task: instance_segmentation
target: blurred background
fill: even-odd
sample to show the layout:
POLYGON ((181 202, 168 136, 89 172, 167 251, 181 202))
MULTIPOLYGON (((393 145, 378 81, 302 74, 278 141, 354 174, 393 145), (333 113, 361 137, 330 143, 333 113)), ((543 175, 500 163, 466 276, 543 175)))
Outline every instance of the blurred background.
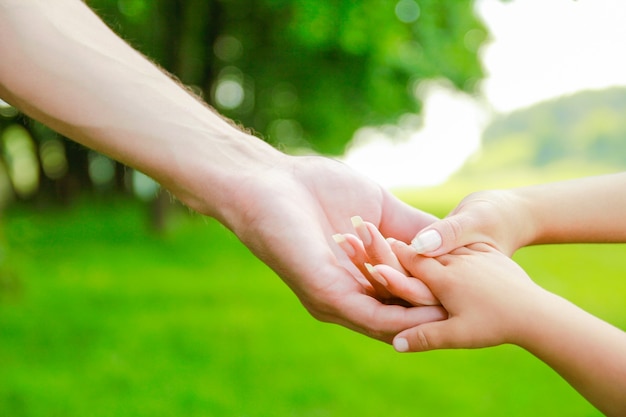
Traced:
MULTIPOLYGON (((339 327, 314 321, 280 280, 216 221, 192 214, 175 203, 149 177, 69 141, 0 100, 0 416, 377 416, 391 414, 398 416, 526 416, 531 412, 553 416, 597 416, 601 415, 546 366, 517 347, 505 346, 477 351, 447 351, 408 355, 395 354, 392 348, 339 327)), ((376 0, 353 1, 307 0, 90 0, 86 1, 120 36, 173 74, 223 114, 252 129, 263 139, 290 154, 324 154, 338 159, 378 181, 415 206, 444 217, 466 193, 480 189, 513 186, 620 171, 626 164, 626 60, 624 52, 626 5, 618 0, 512 0, 376 0)), ((524 248, 514 256, 536 281, 613 324, 626 329, 624 306, 626 264, 623 245, 571 245, 524 248)))

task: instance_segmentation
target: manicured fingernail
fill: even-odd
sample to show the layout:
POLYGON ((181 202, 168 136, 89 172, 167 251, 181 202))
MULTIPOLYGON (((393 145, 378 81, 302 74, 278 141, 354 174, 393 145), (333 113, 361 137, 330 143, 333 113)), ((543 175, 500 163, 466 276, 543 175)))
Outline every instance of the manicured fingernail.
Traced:
POLYGON ((342 234, 336 234, 332 236, 332 237, 339 246, 346 254, 349 257, 354 257, 356 253, 354 249, 342 234))
POLYGON ((360 216, 355 216, 351 218, 352 224, 357 234, 362 241, 365 246, 371 245, 372 238, 370 233, 367 227, 360 216))
POLYGON ((409 349, 409 344, 406 338, 397 338, 393 340, 393 345, 394 347, 397 352, 407 352, 409 349))
POLYGON ((439 248, 442 244, 442 240, 441 235, 437 231, 433 229, 417 235, 411 242, 411 246, 419 253, 425 253, 433 251, 439 248))
POLYGON ((366 263, 364 264, 367 270, 370 274, 377 282, 386 287, 388 284, 384 277, 370 264, 366 263))

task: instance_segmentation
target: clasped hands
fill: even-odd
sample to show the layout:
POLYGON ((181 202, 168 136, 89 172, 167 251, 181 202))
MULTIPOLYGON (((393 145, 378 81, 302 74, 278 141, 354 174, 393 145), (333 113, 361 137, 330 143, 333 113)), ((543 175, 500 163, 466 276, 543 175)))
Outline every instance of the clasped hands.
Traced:
POLYGON ((501 194, 494 192, 471 195, 447 218, 428 227, 417 236, 410 245, 392 238, 385 239, 375 225, 357 216, 351 218, 355 233, 333 234, 335 241, 367 281, 364 285, 370 295, 384 303, 420 308, 438 308, 441 316, 398 333, 392 342, 398 352, 421 351, 444 348, 467 348, 492 346, 504 343, 516 343, 513 323, 519 317, 515 314, 506 315, 512 310, 514 299, 522 299, 520 306, 530 300, 539 289, 519 266, 502 252, 516 249, 509 234, 509 245, 501 245, 499 250, 492 236, 503 226, 502 219, 494 218, 501 194), (481 240, 459 247, 450 246, 463 240, 463 228, 485 216, 491 219, 491 227, 486 220, 481 224, 484 230, 489 230, 491 236, 474 234, 473 238, 481 240))
MULTIPOLYGON (((511 217, 518 218, 516 201, 510 201, 507 192, 484 193, 468 196, 447 219, 440 220, 399 200, 386 190, 340 163, 321 157, 287 157, 277 159, 262 171, 257 170, 246 176, 239 174, 238 186, 232 190, 228 204, 224 204, 218 218, 235 233, 254 254, 273 269, 290 287, 310 313, 319 320, 338 324, 376 339, 390 343, 395 340, 398 351, 405 335, 410 344, 406 350, 425 350, 413 341, 422 330, 435 323, 451 323, 452 309, 421 272, 412 270, 411 254, 402 255, 411 249, 399 242, 409 242, 417 231, 436 231, 442 239, 438 248, 426 248, 426 255, 438 261, 444 260, 447 253, 453 253, 478 242, 486 242, 479 249, 489 248, 495 253, 510 254, 523 245, 516 241, 517 232, 511 217), (369 230, 378 234, 361 246, 348 233, 354 230, 349 218, 357 213, 370 223, 369 230), (371 264, 390 285, 380 284, 367 269, 365 262, 371 264), (343 252, 330 237, 339 232, 347 241, 343 252), (423 280, 426 286, 417 281, 401 281, 407 271, 423 280), (398 240, 390 246, 380 235, 398 240), (396 288, 404 282, 410 286, 396 288), (393 270, 404 272, 394 276, 393 270)), ((467 275, 469 268, 456 274, 467 275)), ((502 261, 513 262, 502 254, 502 261)), ((474 269, 484 268, 481 263, 474 269)))

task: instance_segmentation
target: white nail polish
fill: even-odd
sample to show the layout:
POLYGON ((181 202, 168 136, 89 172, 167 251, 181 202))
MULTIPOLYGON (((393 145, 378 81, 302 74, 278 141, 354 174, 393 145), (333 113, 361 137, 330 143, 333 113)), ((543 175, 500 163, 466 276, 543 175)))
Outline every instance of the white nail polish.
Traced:
POLYGON ((363 220, 360 216, 355 216, 351 218, 352 224, 359 237, 365 246, 369 246, 372 241, 372 237, 363 220))
POLYGON ((396 338, 393 342, 394 349, 398 352, 407 352, 409 349, 409 345, 407 340, 403 338, 396 338))
POLYGON ((336 234, 332 235, 333 240, 338 244, 341 245, 346 241, 345 237, 341 234, 336 234))
POLYGON ((348 256, 349 257, 354 257, 356 253, 354 249, 342 234, 336 234, 332 236, 334 240, 339 246, 348 256))
POLYGON ((412 240, 411 245, 418 253, 425 253, 430 252, 439 248, 442 244, 442 239, 440 234, 435 230, 429 230, 425 232, 420 234, 419 234, 412 240))

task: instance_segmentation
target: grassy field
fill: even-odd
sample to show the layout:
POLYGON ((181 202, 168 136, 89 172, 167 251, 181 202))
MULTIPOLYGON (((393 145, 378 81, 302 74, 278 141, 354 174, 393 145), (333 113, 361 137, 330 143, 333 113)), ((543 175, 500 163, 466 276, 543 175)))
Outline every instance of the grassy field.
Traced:
MULTIPOLYGON (((0 417, 41 416, 241 416, 337 417, 360 416, 517 416, 588 417, 601 415, 551 370, 518 347, 506 346, 481 350, 446 351, 399 355, 390 347, 334 325, 320 323, 311 318, 285 285, 217 222, 200 217, 174 216, 164 237, 146 231, 145 209, 132 202, 80 204, 68 211, 12 210, 4 220, 5 255, 0 280, 0 417)), ((516 258, 539 283, 625 329, 626 259, 624 246, 572 246, 528 248, 519 252, 516 258)), ((428 203, 441 214, 452 208, 431 199, 428 203)))

